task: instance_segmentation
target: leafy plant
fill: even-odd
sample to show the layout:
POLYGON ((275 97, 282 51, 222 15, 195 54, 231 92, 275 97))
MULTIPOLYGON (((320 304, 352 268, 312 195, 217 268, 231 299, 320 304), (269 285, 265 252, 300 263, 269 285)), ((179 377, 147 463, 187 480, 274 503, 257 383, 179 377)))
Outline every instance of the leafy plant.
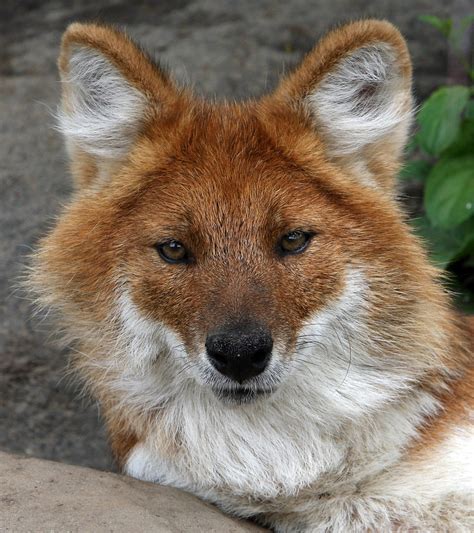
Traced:
MULTIPOLYGON (((471 82, 470 86, 456 85, 439 87, 422 105, 417 116, 417 131, 410 144, 412 157, 401 171, 400 179, 420 182, 423 188, 422 217, 412 219, 413 226, 429 245, 432 260, 439 266, 450 271, 451 288, 459 295, 458 302, 465 310, 474 312, 474 91, 472 86, 474 71, 465 57, 459 57, 471 82)), ((463 19, 455 31, 452 19, 442 19, 431 16, 422 16, 422 20, 437 28, 449 42, 458 55, 462 54, 459 45, 463 33, 474 22, 474 15, 463 19)))

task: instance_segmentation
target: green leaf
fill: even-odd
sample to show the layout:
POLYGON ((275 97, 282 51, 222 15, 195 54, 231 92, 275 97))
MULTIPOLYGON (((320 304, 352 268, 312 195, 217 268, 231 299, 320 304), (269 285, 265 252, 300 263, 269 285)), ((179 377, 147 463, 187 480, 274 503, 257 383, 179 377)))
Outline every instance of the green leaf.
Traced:
POLYGON ((454 86, 450 87, 443 87, 434 92, 424 103, 419 113, 417 118, 420 128, 417 137, 419 143, 422 149, 426 152, 433 155, 438 155, 450 145, 456 139, 459 134, 462 113, 469 99, 469 88, 462 86, 454 86))
POLYGON ((443 159, 434 166, 427 179, 424 195, 424 202, 426 213, 432 224, 446 229, 454 227, 471 217, 474 213, 474 155, 450 159, 443 159))
POLYGON ((455 140, 442 154, 443 158, 450 157, 450 158, 474 154, 474 117, 471 119, 467 119, 462 122, 458 136, 455 140))
POLYGON ((469 120, 474 119, 474 100, 470 100, 467 104, 466 106, 465 113, 465 118, 469 120))
POLYGON ((449 230, 456 232, 458 239, 462 242, 462 246, 456 259, 466 258, 474 253, 474 218, 472 217, 453 230, 449 230))
POLYGON ((409 157, 418 147, 418 141, 416 133, 415 135, 412 135, 405 147, 404 154, 405 152, 405 157, 409 157))
POLYGON ((452 20, 448 18, 449 19, 442 19, 438 17, 430 15, 421 15, 418 19, 428 24, 437 29, 447 38, 449 38, 451 32, 452 26, 452 20))
POLYGON ((474 249, 474 217, 468 220, 455 229, 445 230, 433 226, 426 216, 410 221, 416 233, 421 236, 427 246, 429 252, 430 258, 434 264, 441 268, 445 268, 449 264, 463 257, 474 249))
POLYGON ((413 160, 407 162, 402 168, 398 176, 400 180, 407 181, 424 181, 428 175, 432 167, 432 165, 425 160, 413 160))

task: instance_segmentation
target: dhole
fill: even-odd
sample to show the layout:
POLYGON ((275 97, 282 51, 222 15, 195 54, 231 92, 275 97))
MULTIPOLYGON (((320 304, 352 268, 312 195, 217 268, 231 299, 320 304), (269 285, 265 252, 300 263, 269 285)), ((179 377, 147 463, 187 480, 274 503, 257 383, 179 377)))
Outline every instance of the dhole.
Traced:
POLYGON ((118 464, 129 475, 188 490, 236 515, 250 517, 281 532, 314 531, 471 531, 473 433, 470 425, 472 325, 453 308, 420 242, 411 232, 396 198, 395 178, 411 121, 411 66, 406 44, 396 28, 384 21, 367 20, 346 25, 328 34, 274 92, 258 100, 241 103, 209 103, 181 88, 122 32, 94 24, 72 24, 64 34, 59 62, 63 93, 59 122, 69 153, 77 191, 35 256, 31 282, 42 304, 56 311, 67 342, 75 345, 75 365, 101 406, 118 464))

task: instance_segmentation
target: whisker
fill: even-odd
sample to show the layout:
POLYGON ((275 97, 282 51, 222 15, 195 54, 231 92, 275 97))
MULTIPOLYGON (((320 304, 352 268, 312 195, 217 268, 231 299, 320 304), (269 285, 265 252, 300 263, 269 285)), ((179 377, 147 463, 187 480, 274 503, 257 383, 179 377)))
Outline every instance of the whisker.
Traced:
MULTIPOLYGON (((345 375, 339 387, 343 385, 346 380, 350 370, 352 363, 352 346, 350 340, 350 336, 349 336, 347 331, 343 324, 339 318, 336 319, 341 327, 341 328, 344 333, 349 349, 349 359, 348 364, 345 375)), ((342 342, 338 334, 336 329, 333 327, 334 330, 338 338, 342 348, 344 348, 342 344, 342 342)))

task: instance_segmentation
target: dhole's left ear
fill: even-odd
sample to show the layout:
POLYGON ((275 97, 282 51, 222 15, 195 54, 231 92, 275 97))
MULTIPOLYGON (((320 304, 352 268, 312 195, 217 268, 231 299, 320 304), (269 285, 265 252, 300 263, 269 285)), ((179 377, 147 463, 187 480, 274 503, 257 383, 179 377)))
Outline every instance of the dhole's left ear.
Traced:
POLYGON ((60 128, 65 137, 75 176, 80 185, 94 185, 98 181, 103 181, 127 156, 146 125, 152 119, 164 115, 177 99, 178 92, 166 74, 156 65, 124 33, 109 27, 92 24, 75 24, 70 25, 63 36, 59 64, 62 86, 62 102, 59 118, 60 128))
POLYGON ((412 114, 411 79, 411 64, 406 44, 398 30, 387 21, 367 20, 346 25, 329 33, 303 61, 298 69, 282 81, 275 94, 279 102, 288 105, 305 116, 307 121, 322 140, 331 159, 343 166, 353 175, 372 185, 390 186, 406 141, 412 114))

